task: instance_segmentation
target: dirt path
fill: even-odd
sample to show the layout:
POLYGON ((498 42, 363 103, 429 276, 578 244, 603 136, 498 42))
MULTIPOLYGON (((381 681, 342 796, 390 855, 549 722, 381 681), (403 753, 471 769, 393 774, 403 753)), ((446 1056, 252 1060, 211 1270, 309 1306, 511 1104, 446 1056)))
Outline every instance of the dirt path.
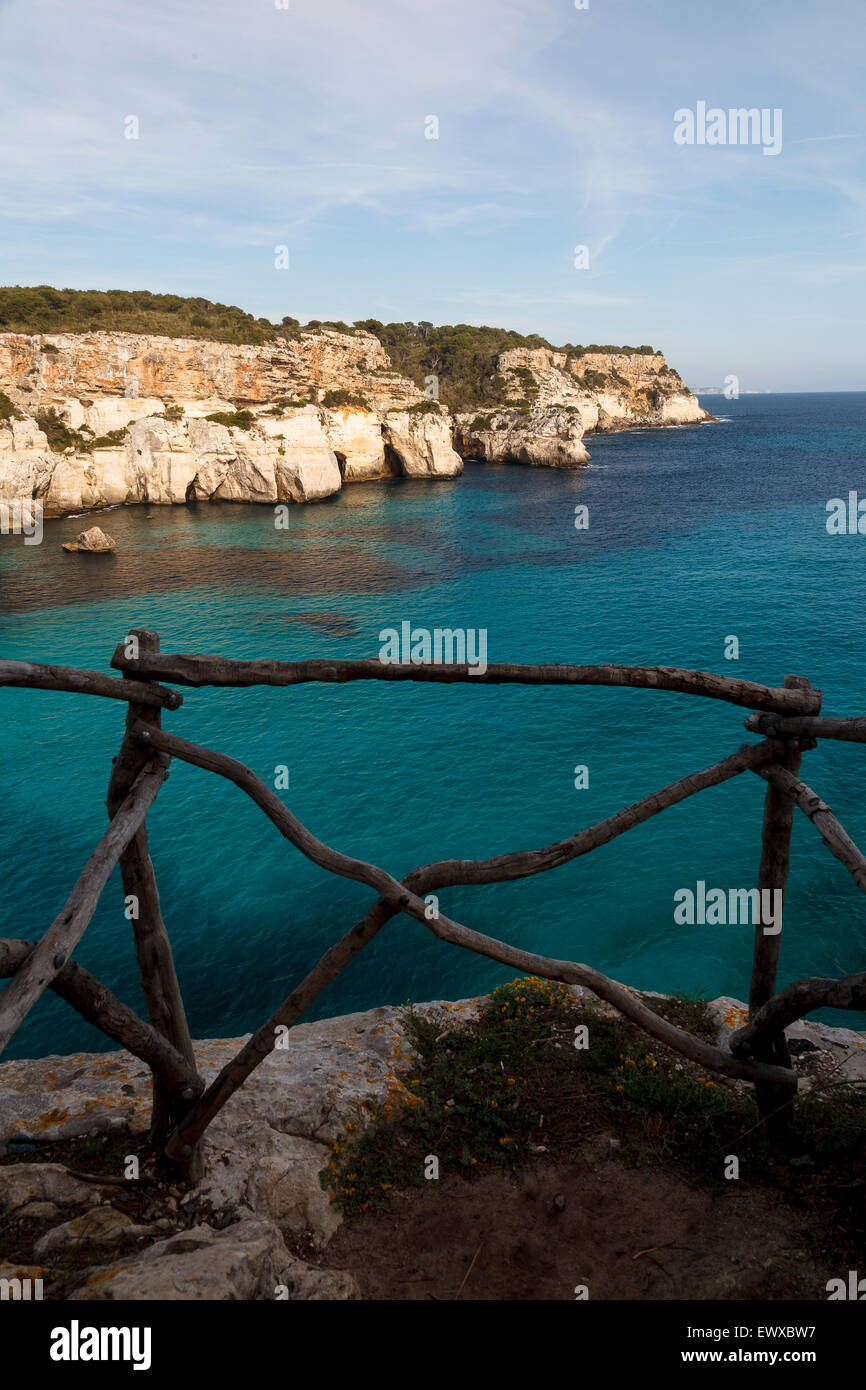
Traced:
POLYGON ((336 1234, 323 1257, 328 1266, 352 1271, 367 1299, 573 1300, 576 1285, 587 1285, 590 1299, 679 1300, 697 1299, 824 1300, 828 1278, 846 1274, 833 1250, 844 1246, 844 1233, 828 1231, 814 1212, 798 1213, 768 1190, 732 1181, 722 1194, 714 1197, 664 1170, 625 1166, 612 1152, 609 1136, 600 1135, 586 1146, 580 1162, 545 1166, 518 1176, 497 1172, 468 1181, 457 1175, 394 1193, 385 1211, 352 1218, 336 1234))

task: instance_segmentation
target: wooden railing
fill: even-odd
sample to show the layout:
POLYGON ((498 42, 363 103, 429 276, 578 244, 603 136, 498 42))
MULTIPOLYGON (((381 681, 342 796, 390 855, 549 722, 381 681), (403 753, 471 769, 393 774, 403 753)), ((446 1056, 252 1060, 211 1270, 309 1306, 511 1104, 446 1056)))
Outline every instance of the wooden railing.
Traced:
POLYGON ((705 672, 666 667, 490 664, 483 673, 463 665, 387 665, 374 660, 240 661, 214 656, 162 654, 157 633, 137 628, 118 646, 111 663, 122 675, 0 659, 0 685, 73 692, 124 700, 128 706, 125 734, 111 773, 107 800, 110 822, 60 913, 38 942, 0 938, 0 978, 12 977, 0 996, 0 1053, 46 988, 54 990, 85 1018, 146 1063, 153 1074, 152 1138, 193 1179, 202 1171, 201 1138, 217 1112, 317 998, 395 915, 406 914, 449 943, 534 975, 587 987, 639 1028, 705 1069, 753 1083, 760 1115, 771 1138, 786 1125, 797 1088, 783 1029, 821 1006, 857 1010, 866 1008, 866 972, 840 979, 808 978, 776 991, 781 930, 767 933, 757 913, 748 1023, 723 1047, 715 1046, 666 1020, 644 1003, 639 994, 587 965, 540 956, 465 927, 431 906, 430 897, 445 887, 512 881, 553 869, 595 849, 698 792, 750 771, 767 781, 758 890, 785 892, 794 811, 802 810, 861 889, 866 890, 866 860, 827 806, 798 776, 801 757, 822 738, 866 743, 866 717, 821 718, 821 694, 803 677, 787 676, 779 688, 705 672), (475 860, 444 860, 417 867, 401 881, 377 865, 349 857, 315 837, 252 770, 225 754, 179 738, 162 728, 162 712, 178 709, 183 697, 162 682, 191 686, 285 686, 309 681, 340 682, 360 679, 462 682, 475 686, 504 683, 626 686, 699 695, 749 708, 746 729, 764 736, 703 770, 691 773, 601 821, 552 845, 475 860), (221 776, 245 791, 293 846, 323 869, 368 885, 377 897, 365 915, 334 943, 207 1087, 199 1075, 148 848, 145 820, 175 758, 221 776), (133 935, 150 1022, 146 1022, 71 958, 113 869, 120 863, 125 899, 134 898, 133 935))

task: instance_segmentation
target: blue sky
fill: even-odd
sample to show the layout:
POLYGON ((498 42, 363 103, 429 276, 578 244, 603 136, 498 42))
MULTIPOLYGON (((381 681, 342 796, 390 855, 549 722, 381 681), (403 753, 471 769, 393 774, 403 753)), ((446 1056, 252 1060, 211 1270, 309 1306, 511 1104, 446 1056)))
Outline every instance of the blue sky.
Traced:
POLYGON ((654 343, 693 386, 720 385, 733 372, 744 390, 866 389, 864 286, 866 282, 866 7, 861 0, 726 0, 591 0, 583 11, 567 0, 313 0, 162 0, 0 0, 0 283, 146 289, 207 296, 273 318, 404 319, 497 324, 562 342, 654 343), (674 143, 674 112, 702 101, 718 107, 782 108, 782 151, 774 158, 755 146, 685 146, 674 143), (589 268, 574 268, 576 245, 589 246, 589 268), (289 269, 275 268, 275 246, 289 247, 289 269), (425 139, 425 117, 438 117, 439 139, 425 139), (124 122, 138 117, 139 139, 125 139, 124 122))

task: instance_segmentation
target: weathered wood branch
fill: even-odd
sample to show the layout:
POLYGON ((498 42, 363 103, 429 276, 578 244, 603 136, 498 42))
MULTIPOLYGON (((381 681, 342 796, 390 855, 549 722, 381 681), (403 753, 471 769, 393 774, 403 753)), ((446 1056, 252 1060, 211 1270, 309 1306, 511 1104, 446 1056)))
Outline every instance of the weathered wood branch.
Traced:
POLYGON ((807 737, 817 739, 826 738, 843 741, 866 742, 866 716, 842 717, 830 717, 818 716, 798 717, 776 716, 766 713, 753 713, 745 721, 745 727, 750 731, 773 737, 807 737))
MULTIPOLYGON (((749 1081, 796 1087, 796 1076, 786 1068, 758 1063, 746 1063, 667 1022, 641 1002, 636 994, 588 966, 552 959, 521 950, 461 926, 440 915, 437 921, 424 921, 424 901, 405 891, 399 908, 425 924, 438 938, 536 976, 586 986, 645 1032, 701 1066, 724 1075, 749 1081)), ((356 928, 337 943, 225 1067, 191 1109, 165 1148, 169 1157, 182 1157, 186 1146, 194 1144, 218 1112, 266 1056, 273 1051, 278 1026, 291 1027, 318 994, 370 940, 378 928, 369 927, 363 932, 356 928)))
POLYGON ((63 967, 89 924, 102 891, 121 855, 143 821, 165 778, 168 758, 161 754, 161 762, 154 758, 139 775, 108 829, 92 853, 63 908, 28 958, 0 995, 0 1051, 1 1053, 31 1008, 63 967))
MULTIPOLYGON (((762 834, 762 854, 758 878, 758 888, 774 892, 780 891, 784 898, 790 859, 790 837, 793 821, 793 804, 772 782, 766 793, 762 834)), ((764 932, 762 923, 758 921, 756 926, 750 996, 750 1009, 756 1009, 774 994, 780 946, 781 934, 769 935, 764 932)), ((800 750, 795 747, 787 751, 777 762, 793 774, 798 771, 801 759, 800 750)), ((793 683, 797 690, 810 683, 801 677, 787 676, 783 680, 786 686, 793 683)))
MULTIPOLYGON (((688 775, 574 835, 543 848, 505 853, 483 860, 443 860, 414 872, 425 874, 429 868, 436 876, 436 887, 493 883, 528 877, 566 863, 606 843, 671 806, 707 788, 723 783, 740 773, 783 758, 787 750, 783 742, 769 740, 760 744, 747 744, 713 766, 688 775)), ((240 761, 139 722, 132 727, 133 735, 142 739, 146 747, 160 749, 182 760, 228 778, 246 792, 275 823, 293 844, 322 867, 366 883, 367 862, 351 860, 321 844, 265 783, 240 761)))
POLYGON ((745 1026, 732 1035, 730 1042, 732 1052, 743 1059, 753 1055, 757 1043, 762 1037, 779 1033, 796 1021, 817 1009, 826 1007, 859 1011, 866 1008, 866 971, 840 979, 821 977, 807 977, 786 987, 758 1009, 745 1026))
MULTIPOLYGON (((190 1099, 204 1090, 204 1084, 177 1050, 162 1036, 119 999, 99 980, 73 960, 68 960, 48 987, 79 1013, 86 1021, 110 1037, 156 1072, 167 1087, 178 1094, 188 1091, 190 1099)), ((0 979, 14 976, 30 957, 38 944, 34 941, 0 938, 0 979)))
POLYGON ((184 700, 179 692, 155 684, 132 680, 120 680, 100 672, 0 658, 0 686, 25 687, 94 695, 134 702, 140 705, 157 708, 177 709, 184 700))
MULTIPOLYGON (((783 926, 785 897, 790 861, 790 843, 794 810, 791 800, 771 781, 766 792, 762 832, 762 852, 758 877, 759 902, 764 902, 764 892, 771 893, 774 904, 777 892, 780 900, 779 931, 768 935, 760 911, 756 920, 749 1002, 750 1014, 756 1012, 775 992, 783 926)), ((765 1132, 770 1139, 781 1137, 790 1122, 796 1085, 789 1083, 780 1085, 760 1083, 756 1086, 756 1103, 764 1122, 765 1132)), ((762 1036, 756 1047, 757 1060, 791 1069, 791 1061, 783 1031, 772 1035, 762 1036)), ((795 741, 778 765, 794 777, 799 770, 802 753, 795 741)), ((810 682, 804 677, 786 674, 782 685, 805 698, 811 688, 810 682)), ((818 692, 817 714, 821 698, 818 692)))
POLYGON ((849 871, 860 889, 866 893, 866 858, 845 830, 828 805, 807 784, 783 767, 771 763, 767 766, 753 768, 755 772, 778 789, 780 793, 791 799, 815 826, 830 851, 849 871))
POLYGON ((287 686, 314 681, 342 683, 355 680, 416 681, 440 683, 562 685, 591 685, 656 689, 704 696, 756 709, 794 714, 810 714, 820 708, 820 691, 788 690, 712 673, 665 666, 489 664, 482 673, 465 664, 402 665, 381 663, 378 659, 342 660, 318 659, 293 662, 270 660, 234 660, 212 655, 142 654, 139 660, 129 660, 121 643, 111 659, 113 668, 189 686, 287 686))
POLYGON ((328 985, 332 983, 351 961, 400 910, 380 900, 371 908, 362 921, 354 926, 327 950, 300 984, 288 994, 276 1010, 227 1064, 189 1112, 169 1141, 166 1150, 169 1157, 182 1159, 186 1149, 196 1144, 213 1118, 256 1068, 274 1050, 277 1026, 290 1028, 299 1020, 328 985))
MULTIPOLYGON (((135 909, 131 919, 142 987, 147 1003, 149 1022, 173 1045, 195 1072, 195 1057, 167 929, 164 922, 153 865, 149 852, 146 826, 142 825, 121 856, 120 864, 125 898, 133 901, 135 909)), ((161 722, 161 710, 130 703, 123 743, 112 768, 107 799, 108 813, 112 818, 150 754, 129 732, 135 724, 158 729, 161 722)), ((186 1111, 191 1097, 184 1099, 163 1084, 159 1073, 154 1074, 151 1131, 155 1142, 161 1145, 186 1111)), ((160 637, 153 631, 144 628, 131 630, 126 640, 134 639, 140 653, 158 653, 160 637)), ((196 1153, 187 1166, 187 1177, 192 1180, 203 1173, 203 1155, 196 1153)))
MULTIPOLYGON (((291 843, 324 869, 372 886, 392 910, 406 912, 442 939, 524 971, 588 987, 649 1033, 698 1063, 720 1073, 754 1081, 762 1077, 777 1084, 791 1082, 794 1074, 784 1068, 744 1065, 720 1049, 707 1044, 660 1018, 633 994, 590 967, 528 953, 466 928, 441 914, 429 921, 424 899, 377 866, 344 855, 318 840, 253 772, 238 761, 142 724, 133 730, 148 746, 172 751, 174 756, 226 777, 251 796, 291 843)), ((186 1149, 197 1141, 214 1115, 274 1046, 276 1026, 290 1025, 381 926, 373 919, 354 928, 324 956, 313 971, 218 1076, 175 1131, 165 1151, 172 1157, 183 1157, 186 1149)), ((712 784, 705 779, 724 780, 720 765, 673 785, 678 792, 659 805, 659 794, 648 799, 641 816, 625 818, 623 812, 611 818, 618 826, 606 838, 626 830, 674 801, 712 784)), ((524 876, 554 866, 605 841, 599 839, 566 856, 559 845, 553 858, 544 863, 545 851, 527 852, 518 872, 507 875, 501 869, 510 856, 499 856, 499 878, 524 876)), ((767 756, 767 744, 743 748, 727 762, 726 776, 732 776, 767 756)), ((479 874, 468 861, 451 861, 459 864, 463 882, 489 882, 498 879, 489 866, 479 874)))

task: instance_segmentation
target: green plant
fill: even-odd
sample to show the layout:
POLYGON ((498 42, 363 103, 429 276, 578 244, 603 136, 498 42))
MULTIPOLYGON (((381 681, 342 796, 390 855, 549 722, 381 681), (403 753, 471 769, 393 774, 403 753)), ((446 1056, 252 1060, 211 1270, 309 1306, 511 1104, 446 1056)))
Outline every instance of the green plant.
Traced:
POLYGON ((477 1023, 464 1028, 446 1016, 425 1019, 408 1006, 402 1025, 418 1060, 396 1081, 388 1100, 368 1105, 371 1122, 365 1129, 350 1123, 345 1140, 336 1144, 322 1179, 336 1205, 346 1211, 376 1209, 386 1200, 388 1191, 399 1183, 423 1183, 424 1156, 434 1151, 443 1167, 468 1173, 492 1166, 516 1167, 526 1160, 538 1108, 526 1077, 526 1060, 543 1041, 556 1020, 567 1029, 576 1002, 567 987, 546 981, 521 979, 492 992, 477 1023))
POLYGON ((0 391, 0 422, 24 418, 23 414, 5 392, 0 391))
POLYGON ((72 447, 80 449, 85 442, 83 436, 77 432, 70 429, 53 408, 37 412, 36 419, 39 427, 47 437, 49 448, 54 452, 61 452, 67 448, 72 447))
MULTIPOLYGON (((470 1176, 486 1169, 519 1167, 543 1144, 546 1162, 572 1162, 583 1139, 612 1128, 618 1133, 625 1162, 650 1162, 674 1168, 709 1190, 725 1189, 723 1155, 736 1153, 753 1180, 774 1186, 791 1201, 836 1199, 866 1158, 866 1130, 855 1084, 842 1086, 832 1098, 813 1093, 800 1102, 786 1149, 770 1150, 747 1098, 739 1089, 679 1058, 610 1009, 578 1000, 565 985, 525 976, 499 987, 487 998, 477 1019, 465 1024, 454 1014, 419 1015, 410 1005, 401 1022, 413 1052, 410 1062, 393 1080, 387 1099, 366 1104, 367 1121, 348 1124, 345 1136, 336 1142, 322 1181, 336 1205, 347 1214, 381 1207, 396 1186, 423 1184, 426 1155, 436 1154, 442 1171, 470 1176)), ((706 1001, 677 995, 667 1000, 645 1000, 657 1013, 705 1038, 715 1037, 715 1023, 706 1001)), ((866 1194, 861 1183, 851 1194, 861 1227, 866 1216, 866 1194)))
POLYGON ((354 406, 366 409, 370 408, 369 403, 365 397, 361 394, 342 389, 327 390, 322 397, 321 404, 327 408, 337 408, 347 406, 354 406))
POLYGON ((255 422, 255 417, 248 409, 231 412, 215 412, 204 417, 209 421, 229 427, 237 428, 248 431, 255 422))
POLYGON ((62 452, 70 447, 80 453, 91 453, 94 449, 101 448, 115 447, 122 443, 128 433, 126 425, 96 438, 86 426, 80 431, 73 430, 62 420, 54 409, 46 409, 37 414, 36 418, 38 426, 46 435, 50 449, 54 452, 62 452))
POLYGON ((124 441, 127 435, 127 427, 121 427, 102 436, 82 442, 81 447, 83 451, 90 452, 98 448, 116 447, 124 441))
POLYGON ((517 379, 518 384, 522 387, 524 395, 524 402, 528 404, 537 398, 539 390, 538 384, 531 370, 525 367, 518 367, 511 369, 510 375, 517 379))
POLYGON ((689 997, 677 990, 671 997, 658 1000, 649 998, 645 1001, 652 1010, 681 1028, 704 1040, 715 1043, 717 1038, 718 1026, 706 1000, 702 997, 689 997))

